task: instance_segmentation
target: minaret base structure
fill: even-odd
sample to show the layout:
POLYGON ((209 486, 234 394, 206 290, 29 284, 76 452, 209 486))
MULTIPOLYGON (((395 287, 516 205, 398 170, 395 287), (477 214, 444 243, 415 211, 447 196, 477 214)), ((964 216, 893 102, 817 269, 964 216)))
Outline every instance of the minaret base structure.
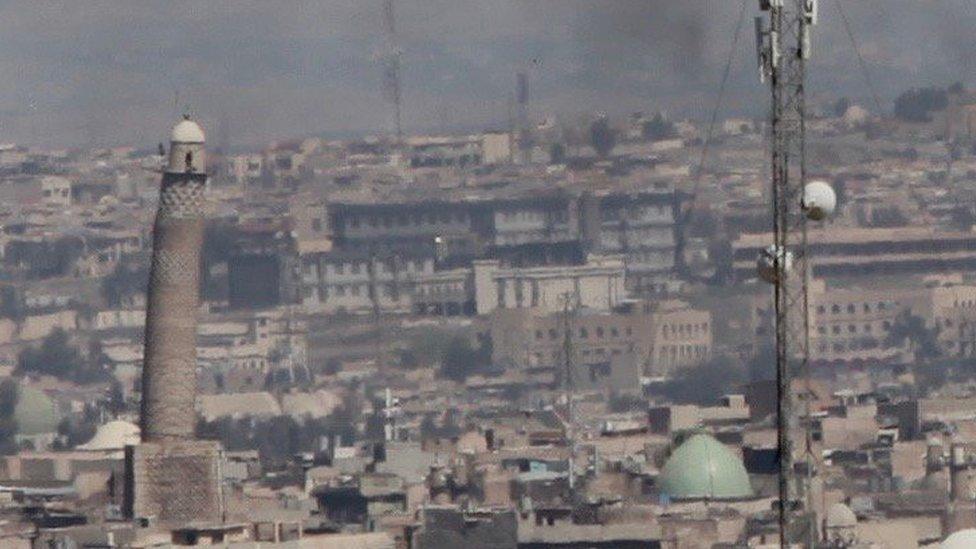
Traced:
POLYGON ((222 522, 224 515, 223 501, 221 491, 221 463, 224 455, 218 441, 192 440, 188 441, 155 443, 149 442, 126 448, 125 461, 126 495, 124 503, 124 512, 127 517, 146 521, 162 527, 216 524, 222 522))

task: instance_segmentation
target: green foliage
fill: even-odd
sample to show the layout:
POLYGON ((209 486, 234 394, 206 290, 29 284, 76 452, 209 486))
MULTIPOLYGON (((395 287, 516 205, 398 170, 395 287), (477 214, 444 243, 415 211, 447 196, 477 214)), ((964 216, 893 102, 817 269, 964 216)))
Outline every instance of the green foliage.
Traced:
POLYGON ((17 453, 18 450, 15 438, 19 430, 15 414, 15 410, 19 396, 19 389, 16 381, 8 378, 0 382, 0 455, 9 455, 17 453))
POLYGON ((397 351, 397 356, 399 367, 403 369, 411 370, 419 367, 420 364, 415 353, 410 349, 402 349, 397 351))
POLYGON ((776 378, 776 356, 775 347, 771 344, 767 345, 763 345, 758 351, 758 353, 749 360, 746 366, 746 370, 748 377, 748 381, 768 381, 776 378))
POLYGON ((421 367, 431 365, 439 361, 446 351, 449 343, 452 340, 451 335, 443 330, 431 329, 425 329, 414 335, 411 339, 408 348, 402 351, 401 355, 410 353, 406 358, 404 366, 412 365, 421 367))
POLYGON ((341 371, 342 367, 342 361, 335 357, 331 357, 327 359, 322 367, 321 372, 324 375, 334 375, 341 371))
POLYGON ((424 416, 419 427, 421 439, 452 438, 460 435, 462 430, 458 423, 458 411, 453 408, 446 410, 441 419, 439 426, 435 414, 428 414, 424 416))
POLYGON ((624 393, 615 393, 611 394, 607 404, 609 413, 621 413, 643 411, 647 411, 647 402, 641 397, 637 395, 624 393))
POLYGON ((731 283, 734 279, 733 258, 733 251, 731 242, 726 239, 714 239, 709 242, 708 251, 711 262, 715 269, 712 282, 719 285, 723 285, 731 283))
POLYGON ((84 413, 79 416, 66 417, 58 425, 58 437, 53 446, 55 450, 64 450, 73 448, 90 440, 96 433, 99 422, 99 415, 97 410, 91 406, 86 406, 84 413))
POLYGON ((356 414, 347 402, 324 419, 307 417, 299 422, 290 416, 279 416, 267 419, 239 418, 224 417, 210 422, 201 421, 197 426, 197 437, 205 439, 220 440, 225 448, 230 451, 257 450, 263 465, 267 467, 282 467, 297 453, 318 451, 323 438, 339 437, 346 445, 358 440, 358 434, 354 424, 356 414))
POLYGON ((28 276, 34 279, 42 279, 67 275, 71 273, 76 262, 81 256, 84 249, 84 243, 79 237, 66 237, 51 241, 36 242, 30 241, 12 241, 7 247, 4 260, 7 265, 26 269, 28 276))
POLYGON ((603 158, 607 158, 617 143, 617 136, 616 132, 610 125, 609 120, 605 117, 600 117, 591 124, 590 129, 590 142, 599 157, 603 158))
POLYGON ((674 124, 670 121, 666 119, 662 113, 658 112, 650 121, 643 123, 641 130, 644 139, 654 141, 676 138, 678 133, 674 124))
POLYGON ((834 103, 832 107, 833 115, 838 118, 844 116, 851 105, 851 103, 849 99, 845 97, 841 97, 834 103))
POLYGON ((913 315, 907 309, 897 316, 890 329, 886 340, 887 346, 900 346, 907 343, 917 358, 921 360, 930 360, 940 357, 941 351, 938 342, 938 329, 927 327, 924 320, 920 317, 913 315))
POLYGON ((133 267, 120 262, 112 272, 101 281, 101 293, 109 307, 116 308, 123 307, 133 296, 145 294, 147 288, 149 275, 147 265, 142 265, 133 267))
POLYGON ((460 336, 454 336, 450 341, 442 356, 440 373, 444 377, 462 383, 468 376, 476 374, 482 371, 490 364, 490 351, 486 351, 485 346, 480 349, 475 349, 467 338, 460 336))
POLYGON ((895 101, 895 116, 904 121, 921 123, 930 122, 932 118, 931 113, 945 109, 948 104, 948 98, 946 90, 934 87, 914 88, 901 93, 895 101))
POLYGON ((28 347, 22 350, 18 357, 16 373, 22 375, 48 375, 61 379, 83 384, 103 382, 109 379, 109 374, 96 363, 84 359, 77 348, 71 344, 69 335, 62 328, 56 328, 44 339, 39 347, 28 347))
POLYGON ((117 417, 125 411, 127 406, 122 385, 118 380, 113 379, 110 386, 108 398, 106 406, 110 413, 117 417))
POLYGON ((565 163, 567 154, 565 145, 561 143, 557 142, 551 145, 549 153, 550 159, 550 164, 561 164, 565 163))

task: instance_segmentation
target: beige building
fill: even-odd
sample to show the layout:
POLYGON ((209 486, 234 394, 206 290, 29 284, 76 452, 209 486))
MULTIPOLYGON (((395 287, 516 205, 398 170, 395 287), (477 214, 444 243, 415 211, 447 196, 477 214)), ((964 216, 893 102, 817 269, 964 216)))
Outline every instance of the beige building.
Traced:
POLYGON ((473 267, 476 310, 480 314, 486 314, 498 309, 537 308, 547 312, 561 311, 567 306, 578 307, 599 310, 610 310, 624 298, 625 264, 621 256, 598 256, 590 255, 584 265, 572 266, 547 266, 524 268, 502 267, 497 260, 475 261, 473 267))
MULTIPOLYGON (((808 236, 808 253, 811 257, 813 274, 817 277, 854 276, 928 275, 939 272, 958 273, 972 272, 976 266, 976 233, 959 231, 945 231, 922 226, 897 228, 862 228, 831 226, 826 228, 810 229, 808 236)), ((757 278, 756 263, 760 252, 773 243, 772 233, 757 234, 742 234, 732 244, 733 250, 732 267, 736 280, 748 280, 757 278)))
POLYGON ((810 353, 813 360, 831 362, 869 362, 887 360, 900 360, 906 349, 900 345, 891 345, 888 339, 889 331, 899 315, 911 308, 914 292, 907 289, 861 289, 827 288, 823 282, 811 284, 810 303, 810 353))
POLYGON ((511 134, 507 132, 489 132, 481 136, 482 163, 487 165, 506 164, 511 162, 513 153, 512 138, 511 134))
POLYGON ((567 357, 575 364, 602 364, 627 355, 635 356, 642 373, 649 375, 665 375, 680 367, 697 364, 709 359, 712 349, 711 316, 710 312, 693 309, 681 302, 628 302, 612 311, 597 311, 585 309, 569 314, 550 312, 537 308, 512 309, 495 311, 488 321, 493 343, 494 361, 499 364, 517 367, 553 367, 565 364, 567 357))
POLYGON ((934 330, 943 356, 973 356, 976 352, 976 285, 954 284, 861 288, 832 288, 819 281, 811 285, 810 306, 811 356, 814 360, 830 362, 869 362, 885 360, 909 360, 909 347, 903 343, 890 340, 890 330, 901 315, 909 314, 921 318, 927 327, 934 330))
POLYGON ((48 176, 41 179, 40 183, 43 203, 47 206, 59 208, 66 208, 71 206, 71 183, 68 179, 57 176, 48 176))
POLYGON ((475 260, 473 266, 446 270, 435 270, 435 259, 405 252, 392 261, 380 261, 364 253, 320 254, 320 261, 304 263, 302 275, 305 288, 302 302, 306 310, 326 312, 368 312, 377 307, 382 311, 450 316, 488 314, 497 309, 537 308, 549 312, 562 311, 566 306, 605 310, 613 309, 624 297, 625 264, 622 257, 590 255, 582 265, 557 265, 520 268, 503 266, 499 260, 475 260))

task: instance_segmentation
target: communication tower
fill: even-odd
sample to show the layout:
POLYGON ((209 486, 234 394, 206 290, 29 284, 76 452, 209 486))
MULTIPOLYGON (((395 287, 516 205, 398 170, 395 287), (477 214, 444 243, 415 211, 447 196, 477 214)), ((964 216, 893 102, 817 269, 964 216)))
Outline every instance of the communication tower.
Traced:
POLYGON ((817 20, 817 0, 760 0, 760 8, 766 15, 755 18, 760 79, 769 82, 772 95, 770 119, 771 125, 771 185, 773 213, 773 245, 759 261, 773 266, 767 278, 774 286, 776 377, 778 389, 778 443, 780 459, 779 491, 781 547, 790 547, 799 542, 810 547, 816 538, 816 520, 809 488, 813 465, 808 436, 805 451, 797 449, 794 443, 803 428, 799 424, 799 411, 794 408, 792 380, 808 374, 809 359, 807 219, 809 214, 803 201, 806 178, 805 137, 805 66, 811 51, 810 33, 817 20))

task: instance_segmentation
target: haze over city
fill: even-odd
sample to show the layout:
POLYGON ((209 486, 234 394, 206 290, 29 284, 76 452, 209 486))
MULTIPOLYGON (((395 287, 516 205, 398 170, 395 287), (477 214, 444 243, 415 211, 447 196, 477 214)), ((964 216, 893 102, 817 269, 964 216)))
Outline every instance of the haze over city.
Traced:
MULTIPOLYGON (((55 146, 140 144, 150 148, 163 137, 167 121, 187 107, 212 123, 226 117, 236 147, 301 135, 338 135, 388 130, 390 121, 383 104, 381 73, 376 59, 383 42, 383 18, 376 2, 333 0, 322 2, 220 1, 199 3, 5 2, 0 7, 0 44, 7 53, 0 66, 6 76, 0 90, 4 134, 17 141, 55 146)), ((574 113, 598 110, 621 114, 654 106, 682 115, 708 116, 740 4, 723 0, 666 1, 498 0, 486 3, 467 0, 409 0, 397 3, 399 43, 403 52, 404 121, 411 129, 471 128, 504 123, 513 74, 517 69, 531 72, 537 104, 553 112, 574 113)), ((948 84, 971 71, 976 15, 967 0, 869 0, 849 3, 850 19, 881 94, 889 100, 906 85, 948 84)), ((869 97, 833 3, 823 4, 824 20, 815 38, 818 54, 812 64, 809 93, 814 96, 842 89, 851 96, 869 97)), ((728 108, 734 113, 760 115, 765 108, 755 76, 751 32, 737 52, 728 108)))
POLYGON ((217 546, 239 549, 976 549, 976 80, 976 7, 965 0, 330 0, 322 2, 214 0, 205 2, 0 2, 0 370, 0 549, 82 549, 217 546))

